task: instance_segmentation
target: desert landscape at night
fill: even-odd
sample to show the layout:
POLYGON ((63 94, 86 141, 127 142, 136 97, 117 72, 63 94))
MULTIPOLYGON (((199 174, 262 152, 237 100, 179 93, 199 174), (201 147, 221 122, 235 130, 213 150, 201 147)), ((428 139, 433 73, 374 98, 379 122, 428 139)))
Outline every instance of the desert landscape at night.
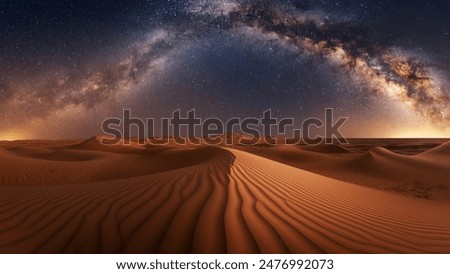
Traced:
MULTIPOLYGON (((223 253, 326 254, 421 254, 450 253, 450 0, 369 1, 365 0, 192 0, 111 1, 99 0, 58 1, 0 0, 0 254, 135 254, 219 254, 223 253), (203 141, 198 145, 177 143, 184 137, 203 141), (210 141, 224 137, 234 142, 213 145, 210 141), (281 142, 252 142, 259 138, 281 142)), ((351 258, 348 265, 360 271, 359 265, 385 267, 377 258, 371 264, 351 258)), ((423 266, 433 265, 428 260, 421 260, 423 266)), ((17 264, 5 257, 14 269, 17 264)), ((31 261, 16 258, 24 265, 31 261)), ((399 263, 397 267, 416 267, 399 263)))
POLYGON ((355 139, 348 145, 292 146, 288 145, 222 146, 183 146, 172 144, 161 146, 140 145, 104 146, 97 137, 82 141, 21 141, 0 143, 0 253, 446 253, 450 252, 450 144, 447 140, 425 139, 355 139))

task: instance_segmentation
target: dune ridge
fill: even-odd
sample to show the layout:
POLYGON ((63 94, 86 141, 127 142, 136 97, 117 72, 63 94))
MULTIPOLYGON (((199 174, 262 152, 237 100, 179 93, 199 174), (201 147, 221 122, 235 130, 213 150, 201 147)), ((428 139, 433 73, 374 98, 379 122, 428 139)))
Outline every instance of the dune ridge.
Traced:
MULTIPOLYGON (((449 206, 447 205, 372 189, 335 180, 275 162, 268 163, 267 159, 257 158, 253 155, 238 151, 232 151, 236 158, 230 177, 246 187, 242 190, 251 191, 256 199, 246 199, 253 201, 253 217, 258 216, 262 220, 260 225, 266 224, 267 228, 278 233, 278 244, 261 251, 268 252, 274 249, 280 252, 289 245, 288 250, 295 253, 313 252, 350 253, 405 253, 448 252, 450 236, 449 231, 449 206), (294 232, 304 240, 292 241, 294 232)), ((253 222, 248 222, 256 232, 259 228, 253 222)), ((263 243, 265 238, 260 238, 259 242, 263 243)))
MULTIPOLYGON (((207 147, 186 149, 142 150, 105 152, 90 139, 87 146, 64 148, 55 152, 65 154, 64 158, 76 157, 77 161, 61 161, 57 159, 38 159, 23 151, 1 150, 0 205, 0 253, 450 253, 450 204, 432 200, 415 198, 357 185, 320 175, 236 149, 207 147), (8 184, 9 178, 25 173, 20 169, 38 170, 46 165, 52 166, 63 176, 73 176, 81 181, 68 182, 57 176, 46 184, 47 171, 23 177, 14 184, 8 184), (121 170, 117 179, 108 178, 100 180, 91 176, 95 168, 106 171, 121 170), (93 169, 82 170, 83 163, 95 164, 93 169), (19 185, 30 178, 34 178, 34 184, 19 185), (79 159, 80 155, 96 156, 88 159, 79 159), (76 166, 78 174, 68 172, 76 166), (80 173, 88 174, 84 182, 80 173)), ((369 155, 386 154, 384 150, 375 150, 369 155)), ((38 150, 31 153, 45 154, 53 152, 38 150)))
POLYGON ((247 151, 260 156, 298 168, 342 181, 410 196, 442 201, 450 203, 450 158, 447 145, 445 144, 438 147, 416 155, 405 155, 394 152, 382 147, 372 147, 360 152, 348 153, 349 149, 342 153, 336 153, 333 147, 330 153, 326 153, 327 147, 310 149, 294 146, 277 146, 263 149, 245 148, 239 147, 240 150, 247 151))

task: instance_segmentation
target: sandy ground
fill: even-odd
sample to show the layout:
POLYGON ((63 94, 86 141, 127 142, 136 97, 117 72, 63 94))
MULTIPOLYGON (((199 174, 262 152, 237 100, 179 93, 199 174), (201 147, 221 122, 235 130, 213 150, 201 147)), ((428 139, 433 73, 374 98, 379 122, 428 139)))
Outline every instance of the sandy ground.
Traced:
POLYGON ((348 146, 321 146, 185 147, 170 145, 161 147, 132 145, 111 147, 101 145, 95 137, 85 141, 28 141, 0 143, 0 253, 450 253, 450 143, 444 141, 416 140, 360 140, 348 146))

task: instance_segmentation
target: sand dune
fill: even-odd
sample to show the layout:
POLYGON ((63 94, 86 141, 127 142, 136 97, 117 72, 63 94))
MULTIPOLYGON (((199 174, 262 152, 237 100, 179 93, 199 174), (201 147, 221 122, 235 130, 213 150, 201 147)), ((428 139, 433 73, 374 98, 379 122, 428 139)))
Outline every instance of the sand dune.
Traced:
MULTIPOLYGON (((450 253, 450 203, 416 198, 361 186, 330 178, 239 150, 204 147, 185 149, 128 149, 140 153, 103 151, 102 147, 90 140, 87 147, 84 142, 51 149, 0 150, 0 253, 244 253, 450 253), (112 173, 111 177, 93 176, 95 169, 104 174, 112 173), (46 157, 53 152, 58 156, 50 160, 46 157), (51 172, 44 167, 56 170, 51 172)), ((397 155, 382 149, 377 149, 358 156, 361 161, 398 161, 397 155)), ((323 160, 339 157, 345 162, 349 156, 339 156, 301 150, 301 153, 323 160)))
POLYGON ((437 160, 448 161, 446 162, 450 161, 450 142, 447 142, 435 148, 428 150, 416 157, 425 158, 436 161, 437 160))
POLYGON ((263 157, 316 173, 343 181, 412 196, 442 201, 450 202, 450 156, 450 152, 446 152, 449 146, 445 144, 436 148, 423 153, 411 156, 395 153, 387 149, 380 147, 369 148, 364 151, 349 153, 352 148, 348 149, 341 153, 337 153, 335 147, 328 146, 313 148, 314 149, 294 146, 277 146, 263 149, 245 148, 240 148, 263 157), (326 152, 328 148, 331 152, 326 152))
MULTIPOLYGON (((447 215, 449 209, 448 205, 442 206, 438 203, 398 195, 349 184, 273 162, 268 163, 266 159, 256 159, 254 155, 244 154, 234 151, 236 158, 231 178, 237 178, 236 183, 246 185, 246 190, 254 194, 254 215, 266 220, 265 225, 268 230, 270 224, 279 226, 271 228, 279 233, 279 240, 277 249, 281 251, 282 243, 292 252, 311 252, 313 246, 317 252, 424 252, 425 245, 436 252, 444 252, 449 250, 448 242, 449 238, 448 226, 450 219, 447 215), (423 234, 427 227, 440 230, 437 234, 443 237, 432 244, 434 236, 423 234), (289 241, 294 233, 301 234, 303 241, 289 241), (445 228, 441 231, 438 227, 445 228)), ((264 226, 264 221, 259 224, 264 226)))
POLYGON ((308 151, 324 153, 328 154, 339 153, 352 153, 352 151, 344 147, 337 145, 323 145, 309 146, 305 145, 301 147, 303 151, 308 151))
POLYGON ((0 150, 0 174, 0 186, 54 185, 83 184, 117 179, 134 177, 157 173, 193 165, 208 161, 218 153, 218 149, 198 149, 194 150, 182 149, 176 149, 168 147, 159 147, 148 150, 125 146, 113 147, 104 146, 91 140, 86 142, 57 149, 46 149, 42 148, 36 149, 32 148, 0 150))
MULTIPOLYGON (((191 162, 186 162, 184 168, 174 163, 171 171, 146 176, 132 177, 125 180, 118 180, 85 184, 75 184, 55 186, 2 187, 0 195, 0 253, 21 252, 57 253, 62 252, 83 253, 150 252, 158 252, 159 245, 172 222, 177 220, 175 216, 181 207, 188 204, 201 205, 202 199, 208 199, 211 186, 207 182, 213 180, 226 181, 226 172, 233 158, 230 153, 216 148, 198 150, 201 152, 209 154, 210 158, 200 157, 208 160, 202 163, 190 155, 191 162)), ((179 217, 196 222, 195 215, 201 213, 201 208, 194 208, 179 217)), ((122 165, 129 166, 134 163, 122 161, 122 165)), ((182 226, 178 229, 189 231, 189 227, 182 226)))

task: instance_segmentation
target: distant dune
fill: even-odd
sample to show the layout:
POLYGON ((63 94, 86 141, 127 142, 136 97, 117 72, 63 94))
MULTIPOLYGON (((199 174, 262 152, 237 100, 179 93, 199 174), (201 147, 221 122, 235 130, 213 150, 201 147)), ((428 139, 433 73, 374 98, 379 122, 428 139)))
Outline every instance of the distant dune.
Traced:
POLYGON ((360 145, 344 147, 338 146, 307 147, 301 146, 236 147, 180 146, 102 146, 97 137, 81 142, 30 142, 0 143, 0 253, 450 253, 450 201, 448 191, 450 172, 450 142, 434 146, 411 156, 395 153, 377 144, 362 150, 360 145))
POLYGON ((296 146, 277 146, 257 149, 253 148, 239 147, 239 149, 299 168, 343 181, 416 197, 442 201, 450 202, 450 142, 416 155, 406 155, 394 152, 382 147, 368 147, 362 151, 350 152, 359 150, 351 146, 342 149, 335 146, 300 147, 296 146))

